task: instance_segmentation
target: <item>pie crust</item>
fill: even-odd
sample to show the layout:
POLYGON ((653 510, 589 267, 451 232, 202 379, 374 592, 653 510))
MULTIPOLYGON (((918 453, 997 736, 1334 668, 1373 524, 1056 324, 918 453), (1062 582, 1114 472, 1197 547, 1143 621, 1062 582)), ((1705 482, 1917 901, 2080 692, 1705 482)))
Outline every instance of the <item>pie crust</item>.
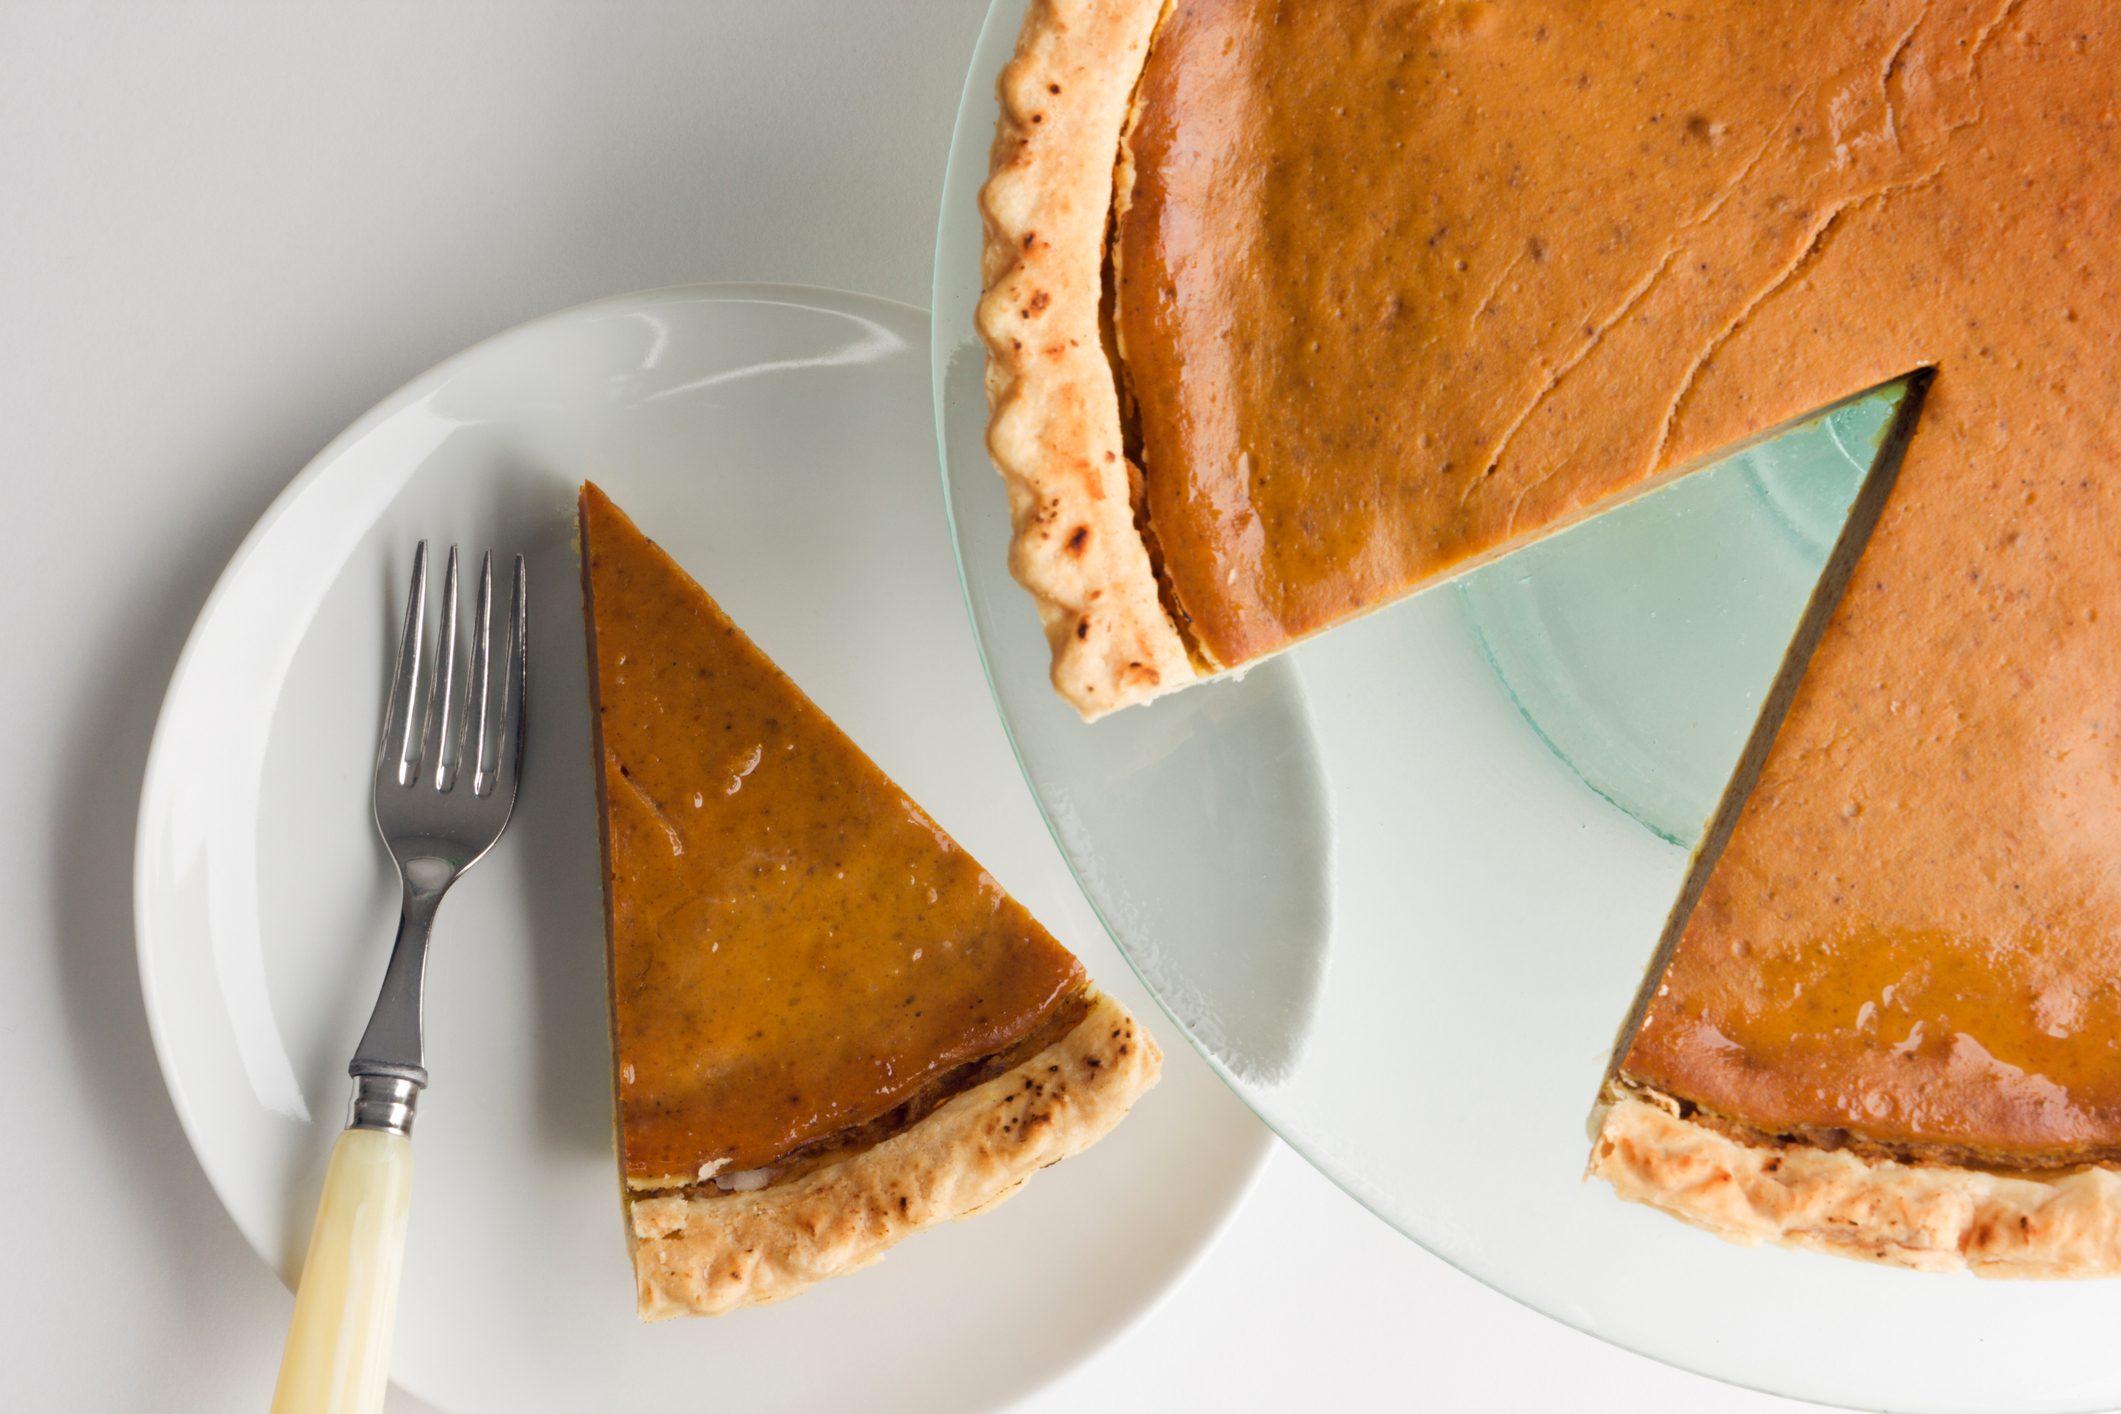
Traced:
POLYGON ((1093 1144, 1116 1125, 1160 1073, 1161 1055, 1154 1041, 1117 1002, 1098 994, 1077 1027, 1026 1062, 954 1097, 899 1134, 835 1164, 755 1192, 683 1192, 629 1200, 629 1234, 642 1319, 657 1320, 680 1314, 712 1315, 786 1299, 818 1282, 870 1266, 899 1240, 925 1227, 979 1213, 1011 1196, 1032 1174, 1093 1144))
POLYGON ((1125 457, 1117 382, 1102 328, 1105 255, 1118 156, 1134 89, 1166 0, 1033 0, 1015 54, 998 79, 1000 117, 981 205, 985 228, 977 328, 987 347, 988 449, 1007 486, 1013 529, 1010 570, 1035 599, 1051 649, 1053 686, 1088 720, 1187 685, 1202 677, 1162 600, 1157 575, 1137 520, 1141 473, 1125 457))
POLYGON ((1640 1202, 1745 1246, 1766 1241, 1927 1271, 1970 1270, 1983 1277, 2077 1278, 2121 1275, 2121 1175, 2097 1165, 2051 1174, 1990 1171, 1947 1165, 1912 1165, 1802 1145, 1749 1145, 1688 1117, 1665 1097, 1626 1095, 1601 1106, 1592 1123, 1594 1142, 1588 1174, 1607 1180, 1621 1197, 1640 1202))

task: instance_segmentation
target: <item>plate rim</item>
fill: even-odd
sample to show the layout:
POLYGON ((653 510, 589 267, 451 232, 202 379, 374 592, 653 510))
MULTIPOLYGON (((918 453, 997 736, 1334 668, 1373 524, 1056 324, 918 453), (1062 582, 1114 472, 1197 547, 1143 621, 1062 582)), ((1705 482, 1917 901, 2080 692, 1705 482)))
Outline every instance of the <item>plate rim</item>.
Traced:
MULTIPOLYGON (((152 833, 168 813, 174 708, 197 688, 201 648, 209 623, 222 613, 243 572, 301 496, 369 433, 502 345, 586 319, 663 303, 764 304, 842 314, 863 308, 934 327, 931 311, 907 301, 838 286, 781 281, 680 281, 599 296, 556 308, 491 332, 412 375, 331 436, 278 490, 232 551, 194 614, 158 703, 135 806, 130 881, 135 963, 147 1027, 163 1086, 190 1151, 219 1206, 253 1255, 286 1288, 289 1278, 247 1232, 207 1159, 196 1104, 176 1060, 157 985, 157 956, 169 946, 150 906, 152 833)), ((1091 1363, 1167 1304, 1216 1248, 1251 1203, 1282 1140, 1235 1094, 1228 1098, 1257 1131, 1243 1143, 1242 1169, 1225 1203, 1188 1254, 1170 1265, 1126 1319, 1112 1323, 1075 1354, 986 1408, 1004 1410, 1030 1401, 1091 1363)), ((392 1384, 421 1399, 435 1396, 400 1382, 393 1361, 392 1384)), ((1082 893, 1072 868, 1061 861, 1068 886, 1082 893)), ((909 339, 909 351, 926 363, 924 344, 909 339)), ((940 469, 940 442, 931 442, 931 458, 940 469)), ((1229 1093, 1221 1074, 1209 1066, 1217 1085, 1229 1093)), ((953 551, 951 574, 962 576, 953 551)), ((936 509, 948 521, 947 502, 936 509)))

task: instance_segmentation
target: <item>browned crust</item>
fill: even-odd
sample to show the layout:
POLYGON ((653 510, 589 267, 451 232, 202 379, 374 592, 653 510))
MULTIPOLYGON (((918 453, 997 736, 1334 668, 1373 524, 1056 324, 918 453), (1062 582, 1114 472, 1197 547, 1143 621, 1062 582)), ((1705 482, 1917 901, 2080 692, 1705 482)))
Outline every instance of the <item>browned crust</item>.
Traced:
POLYGON ((1198 680, 1179 630, 1164 608, 1151 556, 1135 521, 1139 473, 1125 457, 1117 381, 1100 325, 1106 243, 1122 131, 1164 0, 1032 0, 1013 57, 997 81, 1000 112, 988 180, 979 197, 985 225, 978 330, 988 350, 989 451, 1008 489, 1013 528, 1010 568, 1037 603, 1051 649, 1054 687, 1088 720, 1198 680))
POLYGON ((2049 1173, 2003 1173, 1943 1164, 1912 1165, 1858 1153, 1796 1145, 1751 1145, 1689 1117, 1664 1097, 1624 1094, 1604 1104, 1593 1118, 1594 1143, 1588 1172, 1609 1182, 1621 1197, 1649 1205, 1742 1245, 1766 1241, 1923 1270, 1970 1270, 1985 1277, 2075 1278, 2121 1275, 2121 1175, 2098 1165, 2049 1173))
POLYGON ((891 1246, 918 1229, 981 1212, 1013 1194, 1032 1173, 1094 1144, 1158 1078, 1162 1056, 1153 1039, 1117 1002, 1098 994, 1081 1022, 1058 1041, 1004 1074, 955 1097, 903 1132, 840 1162, 753 1193, 681 1193, 631 1199, 629 1225, 641 1318, 653 1321, 680 1314, 717 1315, 794 1296, 817 1282, 858 1270, 880 1259, 891 1246))

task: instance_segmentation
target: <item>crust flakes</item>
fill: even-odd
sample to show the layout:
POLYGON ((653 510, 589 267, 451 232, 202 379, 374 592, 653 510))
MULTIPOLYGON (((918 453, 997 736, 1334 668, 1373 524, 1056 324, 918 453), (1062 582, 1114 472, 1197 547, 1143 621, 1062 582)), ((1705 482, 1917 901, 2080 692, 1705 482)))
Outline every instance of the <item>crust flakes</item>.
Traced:
POLYGON ((1119 1004, 1100 994, 1077 1027, 1023 1064, 948 1101, 911 1128, 844 1161, 758 1192, 709 1195, 682 1193, 632 1199, 628 1215, 641 1318, 653 1321, 680 1314, 717 1315, 794 1296, 819 1281, 855 1271, 878 1261, 893 1244, 919 1229, 980 1212, 1010 1196, 1036 1171, 1080 1151, 1106 1134, 1158 1077, 1162 1057, 1153 1039, 1119 1004))
POLYGON ((988 351, 989 451, 1007 486, 1013 527, 1010 570, 1035 598, 1051 649, 1054 687, 1088 720, 1182 687, 1200 677, 1161 599, 1157 578, 1135 517, 1140 473, 1124 456, 1117 383, 1101 330, 1105 250, 1122 129, 1165 0, 1032 0, 1013 59, 998 78, 1000 117, 981 205, 985 226, 982 297, 975 322, 988 351))
POLYGON ((1594 1141, 1589 1173, 1607 1180, 1621 1197, 1641 1202, 1746 1246, 1766 1241, 1930 1271, 1969 1269, 1984 1277, 2075 1278, 2121 1275, 2121 1175, 2099 1166, 2044 1175, 2007 1174, 1943 1165, 1910 1165, 1801 1146, 1753 1147, 1642 1098, 1627 1096, 1611 1102, 1593 1117, 1594 1141))

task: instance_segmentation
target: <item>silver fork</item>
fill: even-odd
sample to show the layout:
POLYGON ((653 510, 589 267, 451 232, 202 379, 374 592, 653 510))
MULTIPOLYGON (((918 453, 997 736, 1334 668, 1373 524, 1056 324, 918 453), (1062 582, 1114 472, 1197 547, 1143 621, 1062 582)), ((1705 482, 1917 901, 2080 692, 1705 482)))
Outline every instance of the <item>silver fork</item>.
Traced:
POLYGON ((527 662, 526 570, 522 556, 515 557, 508 640, 499 683, 492 673, 492 555, 482 563, 466 673, 458 662, 458 552, 451 547, 444 576, 440 651, 430 659, 426 635, 427 545, 419 543, 373 781, 374 819, 401 876, 401 918, 373 1014, 348 1069, 355 1082, 349 1122, 334 1147, 299 1286, 272 1407, 274 1414, 368 1414, 382 1409, 410 1189, 410 1133, 419 1094, 429 1080, 422 1060, 424 971, 434 915, 448 888, 495 844, 513 812, 523 753, 527 662))

